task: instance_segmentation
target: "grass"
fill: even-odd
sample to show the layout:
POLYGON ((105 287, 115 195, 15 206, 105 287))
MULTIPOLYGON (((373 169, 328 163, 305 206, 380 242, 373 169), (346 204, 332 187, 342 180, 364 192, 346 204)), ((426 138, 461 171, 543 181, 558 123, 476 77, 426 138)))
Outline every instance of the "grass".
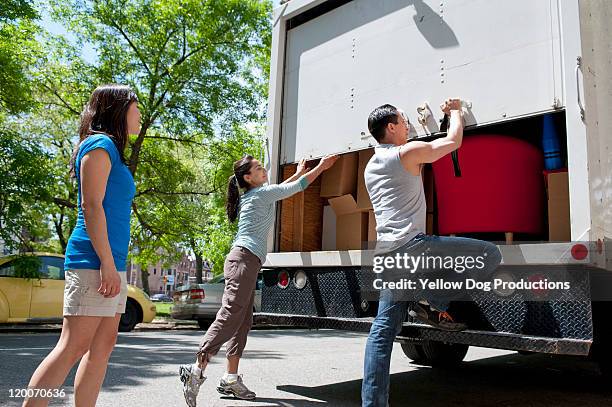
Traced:
POLYGON ((173 303, 169 302, 156 302, 155 305, 156 305, 157 313, 157 317, 164 317, 168 318, 170 317, 170 313, 173 303))

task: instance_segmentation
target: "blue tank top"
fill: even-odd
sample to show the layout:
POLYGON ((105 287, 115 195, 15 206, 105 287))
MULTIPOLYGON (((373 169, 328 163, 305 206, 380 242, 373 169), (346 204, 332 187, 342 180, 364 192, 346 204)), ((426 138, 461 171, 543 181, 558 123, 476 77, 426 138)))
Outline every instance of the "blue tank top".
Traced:
POLYGON ((88 235, 81 206, 80 169, 81 160, 85 154, 96 149, 103 149, 108 153, 111 163, 111 170, 107 182, 103 204, 104 212, 106 217, 108 237, 116 269, 120 271, 127 271, 127 258, 130 235, 130 227, 131 205, 135 192, 135 184, 131 173, 127 167, 121 160, 120 153, 110 137, 101 134, 89 136, 81 143, 75 162, 75 167, 78 189, 78 215, 76 225, 68 241, 65 257, 65 268, 70 270, 81 269, 100 269, 100 261, 95 251, 88 235))

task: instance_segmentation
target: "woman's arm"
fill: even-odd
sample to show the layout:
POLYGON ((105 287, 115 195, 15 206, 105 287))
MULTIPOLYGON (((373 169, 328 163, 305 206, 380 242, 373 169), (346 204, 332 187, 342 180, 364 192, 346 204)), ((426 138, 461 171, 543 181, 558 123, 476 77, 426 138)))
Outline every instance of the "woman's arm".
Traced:
POLYGON ((306 159, 302 158, 299 162, 296 169, 296 173, 282 182, 280 183, 283 184, 291 182, 292 182, 298 179, 306 172, 306 159))
POLYGON ((335 155, 322 158, 318 165, 302 176, 296 181, 280 184, 266 186, 261 188, 259 192, 260 199, 267 202, 272 202, 284 199, 304 190, 311 183, 324 171, 329 168, 334 164, 338 157, 335 155))
POLYGON ((94 149, 83 156, 80 165, 81 205, 85 221, 87 232, 95 251, 101 261, 100 272, 102 281, 98 292, 108 298, 114 297, 121 291, 121 281, 115 265, 107 233, 107 221, 102 203, 104 199, 108 177, 111 169, 111 161, 107 152, 102 149, 94 149))
POLYGON ((329 155, 322 158, 318 165, 311 170, 306 173, 305 176, 308 180, 308 184, 312 183, 322 172, 330 168, 337 161, 338 157, 337 155, 329 155))

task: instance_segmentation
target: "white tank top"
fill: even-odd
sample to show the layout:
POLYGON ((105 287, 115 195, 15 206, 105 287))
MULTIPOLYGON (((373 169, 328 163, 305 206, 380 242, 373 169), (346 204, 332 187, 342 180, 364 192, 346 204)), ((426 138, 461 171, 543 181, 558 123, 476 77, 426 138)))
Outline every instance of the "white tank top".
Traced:
POLYGON ((415 176, 408 172, 402 165, 399 153, 401 147, 390 144, 380 144, 375 149, 375 153, 366 166, 364 175, 366 187, 373 207, 377 225, 377 251, 387 252, 397 249, 421 233, 425 233, 426 213, 426 203, 421 175, 415 176))

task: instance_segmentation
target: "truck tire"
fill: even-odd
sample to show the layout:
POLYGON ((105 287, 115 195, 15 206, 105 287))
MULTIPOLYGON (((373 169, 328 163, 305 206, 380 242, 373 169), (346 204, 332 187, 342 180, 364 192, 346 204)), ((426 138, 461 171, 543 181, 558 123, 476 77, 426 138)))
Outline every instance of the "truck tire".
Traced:
POLYGON ((603 376, 608 379, 612 377, 612 354, 608 348, 597 346, 597 344, 592 344, 592 358, 597 364, 602 375, 603 376))
MULTIPOLYGON (((612 304, 606 301, 592 301, 594 338, 589 357, 596 362, 602 375, 607 379, 612 378, 612 329, 609 324, 608 319, 609 312, 612 312, 612 304)), ((610 284, 609 280, 606 284, 610 284)))
POLYGON ((403 352, 404 352, 405 356, 409 358, 413 363, 423 365, 425 361, 425 357, 422 345, 414 343, 408 343, 403 343, 401 344, 403 352))
POLYGON ((424 341, 419 344, 406 343, 402 344, 402 348, 406 356, 415 363, 426 366, 439 367, 450 367, 458 365, 466 356, 469 346, 462 344, 449 344, 436 341, 424 341))
POLYGON ((119 325, 119 332, 128 332, 132 331, 137 324, 141 321, 139 310, 139 306, 132 300, 128 298, 126 305, 125 313, 122 314, 119 325))
POLYGON ((202 329, 203 331, 207 331, 210 326, 214 320, 210 319, 198 319, 198 324, 201 330, 202 329))

